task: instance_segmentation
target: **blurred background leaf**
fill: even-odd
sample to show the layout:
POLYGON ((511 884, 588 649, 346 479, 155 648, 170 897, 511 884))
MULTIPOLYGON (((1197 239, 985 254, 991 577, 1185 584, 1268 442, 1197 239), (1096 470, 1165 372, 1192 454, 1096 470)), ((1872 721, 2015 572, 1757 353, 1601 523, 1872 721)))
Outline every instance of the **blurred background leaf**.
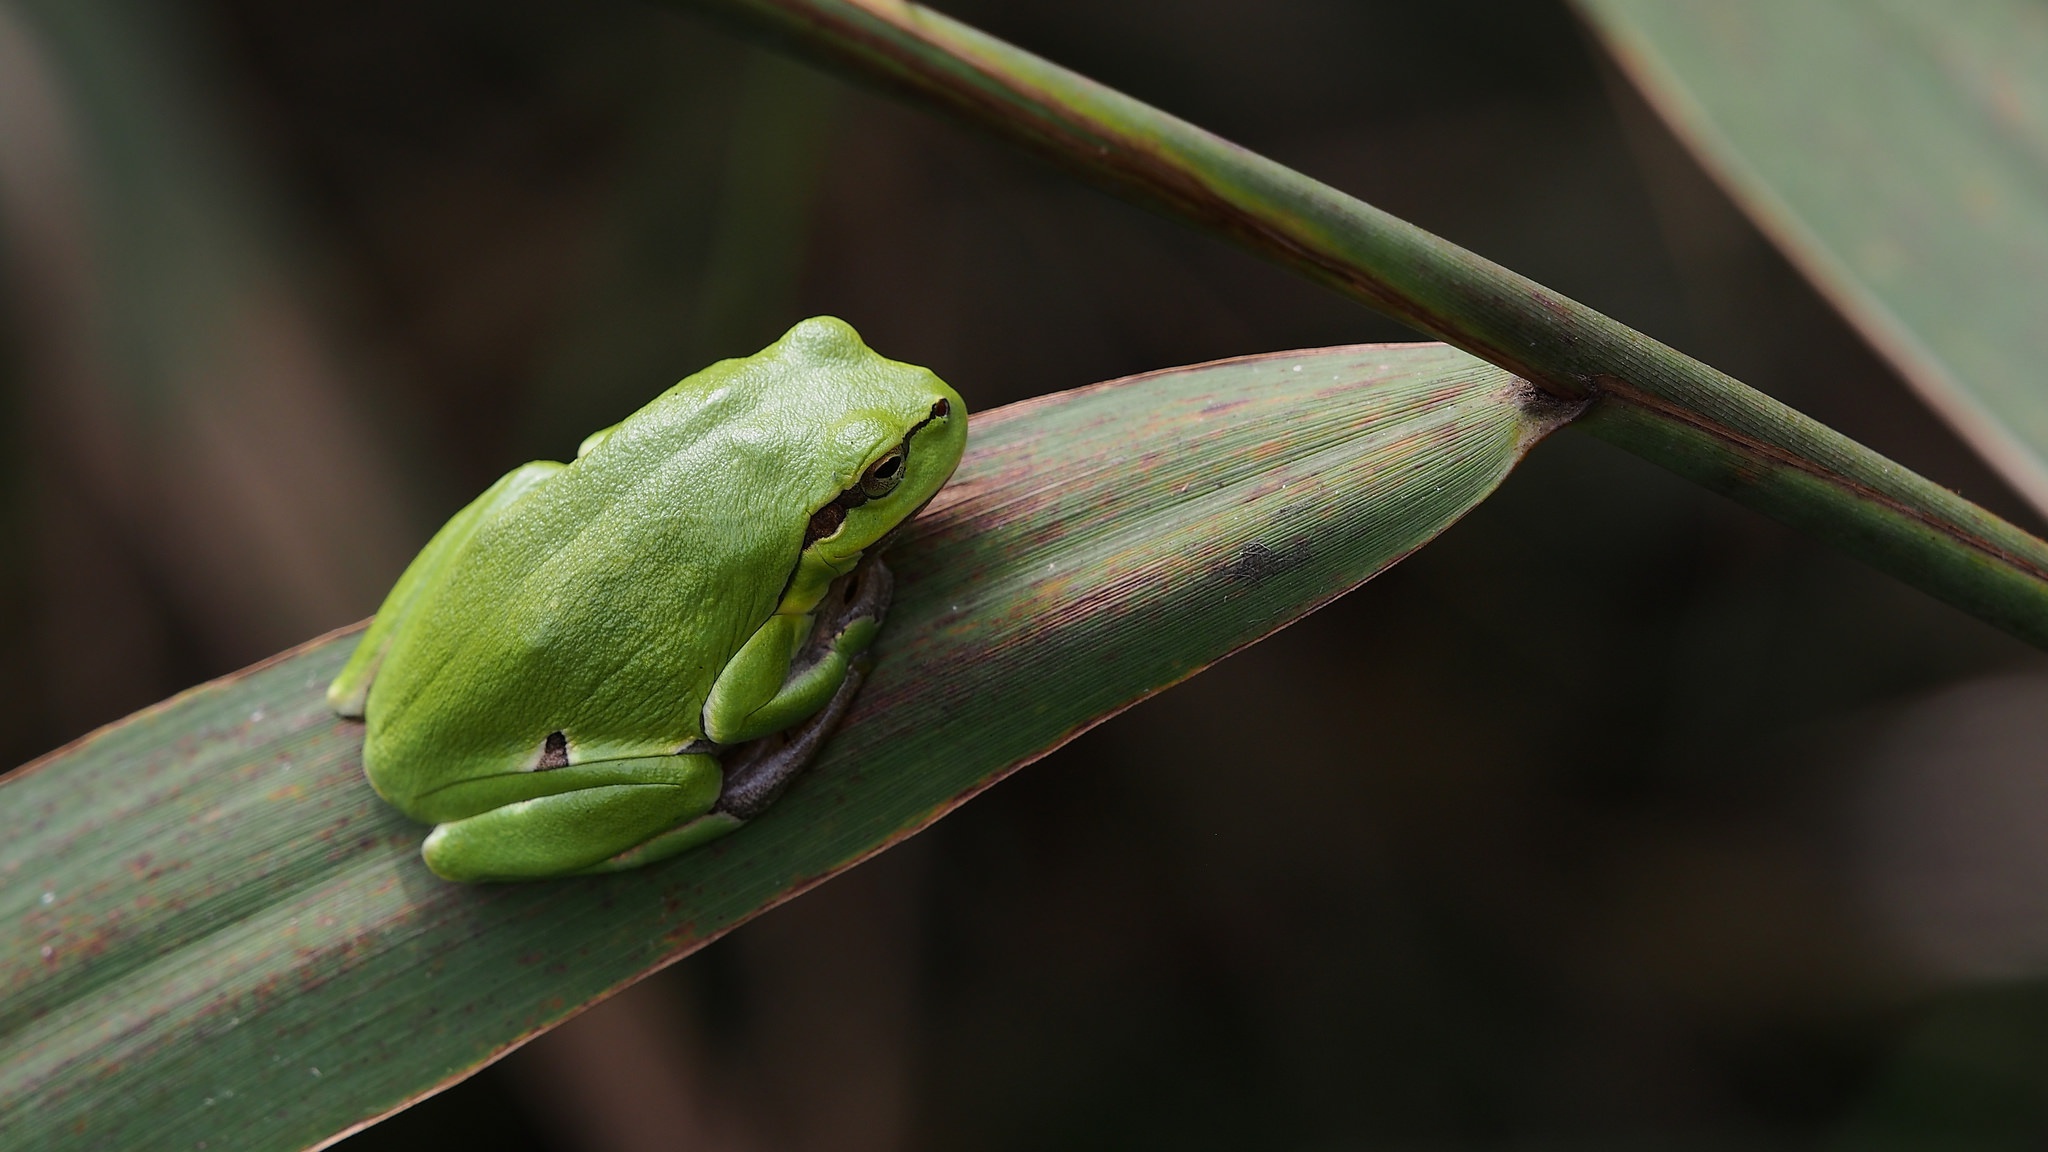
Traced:
MULTIPOLYGON (((1649 106, 1782 251, 1951 426, 2038 509, 2048 507, 2048 332, 2040 303, 2048 296, 2048 8, 2005 0, 1946 5, 1834 2, 1685 4, 1654 0, 1579 0, 1579 7, 1649 106)), ((1865 874, 1875 908, 1927 967, 1994 986, 1935 1001, 1837 1141, 1840 1148, 2027 1147, 2048 1127, 2041 974, 2048 961, 2048 866, 2035 848, 2048 805, 2038 793, 2043 684, 2024 678, 1964 685, 1903 713, 1874 756, 1863 813, 1865 874)), ((1708 195, 1672 189, 1660 198, 1667 240, 1712 297, 1727 293, 1708 195)), ((1653 182, 1683 186, 1690 167, 1630 98, 1631 131, 1653 182)))
POLYGON ((1581 5, 1629 78, 1760 227, 1955 428, 2038 508, 2048 509, 2048 330, 2040 303, 2048 277, 2048 10, 2030 0, 1980 0, 1937 6, 1905 0, 1732 0, 1723 4, 1660 0, 1582 0, 1581 5))
MULTIPOLYGON (((1993 1115, 1933 1080, 1911 1122, 1887 1101, 1920 1051, 2025 1095, 2048 1078, 2036 1016, 1999 1007, 2028 988, 2027 903, 2046 889, 1984 812, 2025 813, 2009 788, 2035 761, 2019 746, 1952 789, 1996 852, 1948 861, 1914 848, 1939 831, 1885 797, 1958 761, 1914 718, 2046 673, 2041 657, 1890 580, 1585 437, 1554 440, 1458 528, 1362 593, 1090 733, 910 843, 776 911, 343 1147, 565 1149, 778 1148, 1046 1147, 1795 1147, 1887 1133, 1934 1148, 1993 1115), (2001 893, 1964 962, 1929 941, 1987 886, 2001 893), (1250 728, 1264 801, 1247 816, 1242 793, 1250 728), (1941 1023, 1987 1003, 1999 1030, 1941 1023)), ((708 283, 705 204, 785 195, 730 168, 749 49, 691 21, 622 0, 182 0, 150 9, 183 25, 209 133, 293 227, 271 259, 314 291, 315 320, 362 366, 342 375, 404 474, 405 547, 514 462, 573 450, 584 403, 611 419, 699 362, 578 372, 568 342, 624 313, 633 254, 667 251, 675 308, 708 283)), ((1241 141, 1660 337, 2026 525, 2033 515, 1796 274, 1626 87, 1611 84, 1568 8, 1551 0, 1126 0, 962 0, 945 11, 1241 141)), ((764 325, 819 311, 844 315, 881 348, 934 365, 979 408, 1093 380, 1261 349, 1407 338, 1401 327, 1207 239, 1130 210, 976 136, 826 79, 812 80, 808 191, 764 325)), ((18 561, 0 568, 0 731, 21 758, 246 660, 175 599, 119 523, 81 555, 31 424, 33 308, 61 282, 27 273, 9 207, 0 504, 18 561), (45 703, 55 682, 79 685, 64 714, 45 703), (67 660, 107 658, 68 682, 67 660)), ((751 352, 751 335, 711 336, 649 304, 643 330, 704 357, 751 352)), ((1999 1139, 2039 1142, 2038 1113, 2002 1108, 1999 1139)))
POLYGON ((153 662, 170 641, 139 606, 107 616, 75 580, 126 583, 112 598, 162 597, 215 658, 247 660, 349 619, 404 557, 418 527, 406 502, 403 417, 376 411, 337 353, 316 292, 296 272, 293 232, 222 132, 202 80, 208 64, 176 6, 28 1, 0 8, 0 52, 6 56, 0 179, 25 387, 17 397, 38 507, 32 517, 52 547, 51 593, 46 697, 57 716, 74 724, 107 678, 123 683, 136 706, 147 702, 153 662))
POLYGON ((542 361, 525 406, 526 438, 543 445, 560 438, 552 429, 602 426, 645 402, 647 380, 669 376, 677 364, 705 364, 741 349, 763 347, 783 333, 799 276, 831 112, 829 81, 775 53, 745 50, 702 53, 697 67, 664 69, 658 94, 640 110, 591 261, 592 288, 580 296, 542 361))

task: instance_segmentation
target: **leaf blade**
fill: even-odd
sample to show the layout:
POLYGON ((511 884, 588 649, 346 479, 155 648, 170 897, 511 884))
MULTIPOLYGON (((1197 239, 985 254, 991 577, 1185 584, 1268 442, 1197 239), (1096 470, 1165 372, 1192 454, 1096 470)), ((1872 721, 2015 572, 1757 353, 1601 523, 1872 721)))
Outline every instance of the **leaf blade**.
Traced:
POLYGON ((1249 358, 1153 374, 1045 398, 978 418, 958 478, 890 553, 900 584, 874 678, 813 773, 760 820, 727 840, 643 872, 534 885, 462 886, 436 881, 416 860, 421 830, 375 799, 360 776, 357 728, 326 713, 323 686, 348 652, 337 634, 108 728, 0 786, 0 954, 0 1145, 33 1146, 60 1135, 74 1147, 185 1147, 232 1133, 236 1147, 293 1148, 336 1135, 465 1074, 595 999, 916 830, 1073 734, 1319 606, 1420 546, 1490 492, 1534 442, 1571 414, 1506 373, 1441 346, 1370 346, 1249 358))

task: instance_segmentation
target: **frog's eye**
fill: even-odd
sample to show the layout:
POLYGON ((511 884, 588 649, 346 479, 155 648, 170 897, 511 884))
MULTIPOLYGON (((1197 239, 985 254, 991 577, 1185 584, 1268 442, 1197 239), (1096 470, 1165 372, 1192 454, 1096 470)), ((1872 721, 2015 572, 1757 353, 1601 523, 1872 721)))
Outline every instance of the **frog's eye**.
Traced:
POLYGON ((868 468, 859 481, 858 488, 867 498, 879 498, 888 494, 900 483, 904 470, 906 456, 903 448, 899 446, 868 468))
POLYGON ((846 510, 836 502, 822 507, 811 516, 807 526, 802 547, 807 548, 812 544, 836 533, 845 520, 846 510))

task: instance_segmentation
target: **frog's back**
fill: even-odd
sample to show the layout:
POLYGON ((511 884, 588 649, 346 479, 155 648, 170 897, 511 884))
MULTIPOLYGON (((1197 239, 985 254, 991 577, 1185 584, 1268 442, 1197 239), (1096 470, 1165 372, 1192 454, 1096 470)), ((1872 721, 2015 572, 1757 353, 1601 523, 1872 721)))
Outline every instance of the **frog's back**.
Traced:
POLYGON ((701 735, 702 702, 723 665, 772 612, 799 552, 809 511, 833 498, 860 465, 830 443, 840 430, 819 412, 804 377, 816 368, 802 356, 762 356, 716 364, 674 387, 623 423, 597 447, 479 527, 443 582, 397 638, 372 689, 368 754, 386 762, 433 756, 433 774, 456 778, 529 766, 550 732, 564 732, 577 761, 672 752, 701 735), (436 683, 461 683, 460 691, 436 690, 436 683))

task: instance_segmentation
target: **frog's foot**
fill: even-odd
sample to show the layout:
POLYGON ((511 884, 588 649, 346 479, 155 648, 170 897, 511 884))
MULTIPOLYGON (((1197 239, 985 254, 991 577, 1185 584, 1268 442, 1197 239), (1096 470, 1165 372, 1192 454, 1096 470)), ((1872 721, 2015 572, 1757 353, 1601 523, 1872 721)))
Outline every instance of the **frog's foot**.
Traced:
POLYGON ((723 812, 712 812, 655 836, 627 850, 582 870, 577 874, 598 874, 632 869, 667 858, 721 837, 745 824, 744 820, 723 812))

